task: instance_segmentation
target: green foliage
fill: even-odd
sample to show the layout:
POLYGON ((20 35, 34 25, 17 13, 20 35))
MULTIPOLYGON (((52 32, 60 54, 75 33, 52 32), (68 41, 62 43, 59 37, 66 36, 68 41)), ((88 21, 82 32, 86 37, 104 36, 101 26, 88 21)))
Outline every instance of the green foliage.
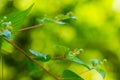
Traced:
POLYGON ((34 55, 34 59, 39 60, 45 62, 50 60, 51 58, 52 57, 48 54, 42 54, 34 51, 30 49, 29 52, 34 55))
POLYGON ((72 16, 71 12, 70 14, 68 13, 69 14, 63 15, 64 14, 59 15, 54 18, 46 18, 46 17, 41 19, 37 19, 38 22, 41 23, 47 24, 50 23, 54 23, 62 25, 66 24, 65 20, 71 20, 69 19, 73 20, 76 20, 76 17, 74 16, 72 16))
MULTIPOLYGON (((82 49, 78 49, 74 52, 70 51, 69 48, 65 48, 64 46, 64 48, 66 52, 65 56, 67 57, 65 58, 71 61, 75 62, 81 65, 82 65, 90 70, 91 70, 91 69, 88 65, 78 58, 77 57, 78 53, 79 54, 82 49)), ((105 74, 104 69, 103 71, 100 67, 99 69, 98 67, 102 62, 97 59, 93 59, 89 61, 91 62, 93 68, 99 73, 100 73, 100 75, 104 78, 105 78, 105 74)))
POLYGON ((7 29, 11 30, 9 29, 12 28, 12 24, 11 21, 8 21, 6 16, 2 17, 0 19, 0 31, 7 29))
POLYGON ((104 70, 103 70, 100 68, 95 68, 95 69, 99 74, 100 72, 100 74, 103 78, 104 79, 105 78, 105 74, 104 70))
POLYGON ((91 63, 93 68, 103 77, 104 80, 105 76, 105 73, 103 69, 99 68, 99 66, 102 62, 102 64, 107 60, 105 59, 104 58, 103 62, 98 60, 99 59, 94 59, 90 60, 91 63))
POLYGON ((30 75, 34 75, 36 73, 40 72, 42 70, 39 68, 32 62, 28 59, 27 58, 27 62, 30 75))
POLYGON ((7 19, 5 20, 10 21, 11 21, 12 25, 13 29, 14 27, 13 32, 15 32, 21 28, 22 27, 24 26, 22 26, 25 19, 28 14, 32 8, 33 5, 31 6, 27 9, 28 10, 16 12, 11 14, 6 15, 7 19))
POLYGON ((4 32, 0 34, 0 36, 3 36, 11 40, 12 38, 11 32, 9 30, 5 30, 4 32))
POLYGON ((5 16, 0 16, 0 48, 2 48, 2 45, 4 41, 3 42, 1 38, 4 37, 8 38, 10 41, 13 37, 12 36, 12 31, 13 33, 17 32, 17 30, 21 28, 24 20, 25 20, 25 19, 27 15, 30 11, 33 5, 32 6, 27 9, 28 10, 16 12, 9 14, 5 16))
POLYGON ((88 65, 78 58, 73 56, 71 56, 67 59, 69 60, 77 63, 84 66, 85 67, 89 69, 91 68, 88 66, 88 65))
POLYGON ((72 61, 84 66, 85 67, 89 69, 91 68, 88 66, 88 65, 78 58, 77 57, 78 51, 79 53, 79 48, 77 52, 77 53, 73 52, 68 49, 66 49, 66 55, 65 53, 66 59, 69 59, 67 60, 72 61))
MULTIPOLYGON (((30 11, 32 7, 32 6, 27 9, 27 10, 14 13, 1 18, 0 25, 0 46, 1 48, 2 41, 2 37, 6 37, 7 39, 11 40, 13 36, 12 36, 11 32, 15 32, 21 28, 24 20, 27 15, 30 11), (13 28, 13 30, 11 31, 11 28, 13 28)), ((70 51, 70 49, 65 47, 63 47, 65 51, 64 57, 63 58, 69 61, 77 63, 85 67, 90 70, 93 69, 94 69, 99 73, 100 73, 103 78, 105 78, 105 73, 102 69, 98 67, 101 63, 99 60, 95 59, 91 60, 92 68, 89 67, 85 62, 80 59, 79 59, 77 55, 81 53, 84 50, 82 49, 75 49, 74 51, 70 51)), ((59 24, 61 25, 66 24, 65 20, 71 20, 69 19, 76 20, 76 17, 74 16, 70 13, 69 13, 65 15, 59 15, 52 19, 53 18, 48 18, 38 19, 39 23, 45 24, 54 23, 59 24)), ((52 59, 51 56, 52 55, 47 54, 43 54, 35 51, 31 49, 29 49, 29 53, 33 54, 31 59, 36 59, 34 60, 39 61, 46 62, 52 59)), ((69 70, 64 70, 63 74, 62 75, 63 80, 84 80, 84 79, 73 72, 69 70)), ((41 69, 40 69, 30 61, 28 60, 27 59, 28 66, 31 74, 35 74, 35 73, 40 71, 41 69)), ((20 49, 21 53, 22 51, 24 55, 26 53, 21 49, 17 47, 17 49, 20 49)), ((49 71, 48 71, 43 67, 41 68, 43 69, 50 74, 49 71)), ((14 43, 13 44, 12 42, 13 46, 15 46, 14 43)), ((26 54, 25 56, 30 56, 26 54)), ((41 66, 40 64, 39 66, 41 66)))
POLYGON ((84 80, 84 79, 73 72, 69 70, 64 70, 63 74, 62 75, 63 80, 84 80))
POLYGON ((97 67, 96 66, 100 65, 100 61, 97 59, 94 59, 90 60, 90 61, 93 67, 97 67))

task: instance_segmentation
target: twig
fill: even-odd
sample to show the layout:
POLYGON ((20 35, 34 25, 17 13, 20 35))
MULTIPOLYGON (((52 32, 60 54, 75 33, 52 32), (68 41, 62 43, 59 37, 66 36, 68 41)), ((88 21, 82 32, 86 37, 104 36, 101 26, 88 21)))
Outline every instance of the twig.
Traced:
POLYGON ((6 38, 4 36, 3 39, 9 43, 19 51, 24 55, 27 57, 25 58, 27 58, 31 61, 37 65, 41 68, 47 73, 57 80, 61 80, 63 79, 59 78, 55 75, 50 72, 40 64, 38 64, 40 63, 35 60, 30 56, 22 49, 14 43, 6 38))
POLYGON ((39 26, 44 26, 44 24, 40 24, 32 26, 24 28, 23 28, 17 31, 19 32, 31 29, 41 27, 39 26))
POLYGON ((52 57, 52 59, 64 59, 66 57, 64 56, 56 56, 52 57))

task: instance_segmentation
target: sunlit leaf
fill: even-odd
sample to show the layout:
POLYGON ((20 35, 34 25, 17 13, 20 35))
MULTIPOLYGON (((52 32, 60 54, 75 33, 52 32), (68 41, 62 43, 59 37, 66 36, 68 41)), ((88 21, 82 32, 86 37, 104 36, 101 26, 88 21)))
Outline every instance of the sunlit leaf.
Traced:
POLYGON ((29 52, 34 55, 34 59, 42 61, 46 62, 44 61, 49 61, 51 58, 52 57, 48 54, 43 54, 36 52, 35 51, 30 49, 29 52))
POLYGON ((30 11, 33 5, 31 6, 27 9, 27 10, 13 13, 8 15, 6 15, 7 19, 7 21, 11 21, 12 22, 13 32, 14 32, 21 28, 22 26, 23 28, 22 24, 23 26, 23 22, 27 15, 30 11))
POLYGON ((105 78, 105 74, 104 70, 103 70, 100 68, 99 68, 94 69, 99 73, 100 73, 100 74, 103 78, 104 79, 105 78))
POLYGON ((84 79, 73 72, 69 70, 64 70, 63 74, 62 75, 63 80, 84 80, 84 79))

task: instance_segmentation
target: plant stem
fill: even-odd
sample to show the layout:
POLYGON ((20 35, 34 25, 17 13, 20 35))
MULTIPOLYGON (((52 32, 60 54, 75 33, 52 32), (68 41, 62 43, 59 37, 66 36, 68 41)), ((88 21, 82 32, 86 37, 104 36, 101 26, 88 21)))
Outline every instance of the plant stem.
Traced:
POLYGON ((44 26, 44 24, 40 24, 32 26, 24 28, 23 28, 17 31, 19 32, 31 29, 41 27, 39 26, 44 26))
POLYGON ((95 68, 92 68, 90 69, 80 73, 80 75, 81 75, 90 71, 94 69, 95 68))
POLYGON ((57 80, 62 80, 59 78, 55 75, 50 72, 40 64, 38 64, 40 63, 35 60, 30 56, 22 49, 17 45, 8 39, 4 37, 2 38, 14 47, 24 55, 27 57, 25 58, 27 58, 31 61, 37 65, 41 68, 47 73, 57 80))
POLYGON ((64 56, 56 56, 52 57, 52 59, 64 59, 66 57, 64 56))

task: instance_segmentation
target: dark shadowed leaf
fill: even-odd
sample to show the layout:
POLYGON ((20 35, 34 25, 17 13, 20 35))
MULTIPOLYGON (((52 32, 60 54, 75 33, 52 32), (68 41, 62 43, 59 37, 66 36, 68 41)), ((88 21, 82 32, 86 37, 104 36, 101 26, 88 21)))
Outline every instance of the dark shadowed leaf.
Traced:
POLYGON ((63 74, 62 75, 63 80, 84 80, 84 79, 73 72, 69 70, 64 70, 63 74))
POLYGON ((35 51, 30 49, 29 52, 34 55, 34 59, 42 61, 46 62, 44 61, 49 61, 51 58, 52 57, 48 54, 43 54, 36 52, 35 51))

